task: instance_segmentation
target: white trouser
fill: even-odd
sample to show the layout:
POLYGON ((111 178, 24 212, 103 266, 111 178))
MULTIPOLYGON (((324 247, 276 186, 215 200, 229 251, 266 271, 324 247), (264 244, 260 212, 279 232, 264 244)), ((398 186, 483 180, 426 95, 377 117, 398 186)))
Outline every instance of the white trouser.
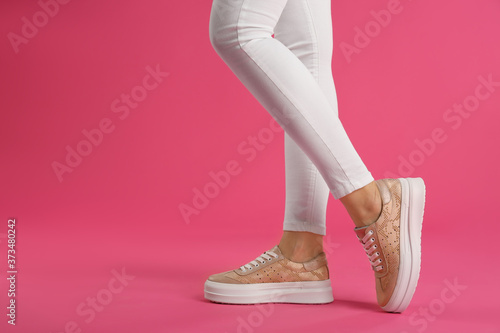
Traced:
POLYGON ((210 39, 215 50, 247 88, 281 126, 285 130, 286 204, 284 230, 307 231, 325 235, 325 216, 329 191, 338 199, 370 183, 373 178, 352 145, 338 117, 337 102, 331 67, 333 43, 330 0, 214 0, 210 20, 210 39))

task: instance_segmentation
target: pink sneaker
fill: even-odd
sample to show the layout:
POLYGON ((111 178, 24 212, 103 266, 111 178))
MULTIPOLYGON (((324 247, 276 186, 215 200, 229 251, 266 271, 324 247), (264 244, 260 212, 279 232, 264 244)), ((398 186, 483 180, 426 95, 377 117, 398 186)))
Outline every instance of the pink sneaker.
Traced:
POLYGON ((364 246, 375 273, 377 299, 380 306, 387 312, 402 312, 407 308, 413 296, 419 278, 421 259, 421 232, 425 199, 425 186, 422 178, 402 178, 398 179, 385 179, 376 181, 382 197, 383 205, 381 216, 375 222, 368 226, 355 229, 357 237, 364 246))
POLYGON ((304 263, 292 262, 283 256, 278 246, 274 248, 262 254, 253 261, 234 270, 210 276, 205 283, 205 298, 211 301, 222 303, 239 304, 274 303, 293 303, 316 304, 333 302, 333 298, 325 252, 304 263))

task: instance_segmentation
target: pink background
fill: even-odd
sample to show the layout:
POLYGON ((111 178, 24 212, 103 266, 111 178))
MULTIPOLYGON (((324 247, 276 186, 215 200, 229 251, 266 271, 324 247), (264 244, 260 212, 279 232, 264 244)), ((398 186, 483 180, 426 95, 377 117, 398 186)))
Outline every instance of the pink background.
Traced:
POLYGON ((1 138, 0 251, 0 331, 5 332, 278 332, 290 331, 369 332, 500 332, 498 273, 498 189, 500 85, 463 117, 447 110, 457 103, 472 102, 480 76, 500 83, 500 2, 496 0, 401 0, 402 11, 385 27, 372 33, 371 42, 347 62, 340 45, 354 44, 355 29, 375 20, 370 12, 387 8, 388 0, 332 1, 335 45, 333 68, 338 93, 340 116, 356 148, 376 178, 392 175, 423 176, 427 185, 427 202, 423 233, 423 264, 419 286, 411 306, 401 315, 385 314, 376 306, 373 275, 341 204, 331 199, 328 214, 328 251, 335 301, 330 305, 314 306, 299 305, 237 306, 212 304, 203 300, 203 281, 211 274, 241 266, 277 243, 281 233, 284 203, 283 133, 276 134, 250 162, 236 148, 269 126, 270 118, 211 49, 207 31, 211 2, 198 0, 171 1, 149 0, 72 1, 61 5, 45 23, 39 2, 10 0, 0 2, 1 138), (7 219, 17 218, 17 326, 7 325, 6 308, 8 300, 6 279, 7 219), (207 206, 184 220, 178 205, 192 205, 195 188, 201 190, 212 181, 209 172, 218 172, 234 159, 241 171, 210 199, 207 206), (67 146, 87 152, 82 131, 97 129, 104 118, 112 128, 72 170, 58 179, 52 167, 53 162, 65 163, 67 146), (22 35, 23 17, 41 26, 15 50, 8 36, 22 35), (150 67, 170 74, 155 81, 147 78, 148 91, 141 87, 150 67), (134 93, 139 102, 126 112, 120 96, 134 93), (106 304, 94 312, 86 303, 96 297, 106 304), (132 276, 120 286, 112 270, 132 276), (450 294, 448 282, 466 286, 450 294), (440 133, 439 142, 429 146, 433 131, 440 133), (401 158, 412 162, 410 170, 402 168, 401 158), (414 141, 427 142, 426 155, 414 141))

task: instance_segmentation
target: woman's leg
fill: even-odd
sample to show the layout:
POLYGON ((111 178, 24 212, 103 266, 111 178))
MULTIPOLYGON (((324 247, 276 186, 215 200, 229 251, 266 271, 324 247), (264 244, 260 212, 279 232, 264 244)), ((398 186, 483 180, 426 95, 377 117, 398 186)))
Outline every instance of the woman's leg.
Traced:
MULTIPOLYGON (((279 41, 272 37, 276 26, 287 4, 288 0, 215 0, 210 23, 210 35, 213 46, 222 58, 244 84, 278 122, 286 132, 308 156, 313 161, 335 198, 340 198, 368 184, 374 180, 352 145, 334 109, 315 78, 295 54, 279 41)), ((329 0, 304 1, 304 5, 300 10, 310 14, 314 9, 313 2, 320 2, 328 9, 329 0)), ((311 18, 312 28, 323 29, 316 24, 311 18)), ((294 27, 288 28, 297 31, 303 27, 294 27)), ((310 25, 302 29, 311 29, 310 25)))
MULTIPOLYGON (((319 172, 312 162, 294 141, 285 132, 286 200, 285 204, 284 231, 279 247, 286 257, 296 261, 305 261, 323 252, 323 236, 326 232, 326 211, 329 194, 329 189, 319 172)), ((288 0, 280 18, 275 28, 275 39, 279 41, 291 51, 307 68, 316 81, 331 105, 334 114, 338 116, 337 98, 331 68, 333 45, 331 14, 329 1, 316 1, 309 3, 302 0, 288 0)))
MULTIPOLYGON (((333 44, 332 27, 329 1, 316 1, 309 4, 302 0, 288 0, 280 18, 275 28, 275 39, 279 41, 293 53, 304 65, 309 71, 328 100, 333 114, 338 115, 337 101, 331 67, 333 44), (292 30, 292 25, 298 28, 292 30)), ((302 231, 325 235, 326 208, 329 195, 329 189, 319 172, 312 162, 289 135, 285 133, 286 200, 284 226, 284 230, 300 232, 302 231)))
MULTIPOLYGON (((343 203, 356 225, 356 234, 362 243, 374 270, 378 301, 384 310, 392 312, 401 312, 407 307, 413 295, 418 279, 420 267, 420 237, 425 195, 425 185, 421 179, 393 179, 379 180, 375 183, 350 142, 333 108, 314 75, 294 53, 277 39, 272 37, 277 24, 291 0, 214 0, 210 27, 210 36, 214 48, 238 77, 284 129, 286 133, 312 161, 324 179, 331 193, 343 203)), ((205 296, 210 300, 233 303, 277 302, 322 303, 332 301, 325 255, 321 254, 305 262, 294 262, 281 253, 280 247, 276 247, 236 270, 213 275, 205 282, 205 296)), ((325 29, 315 17, 315 4, 329 4, 329 0, 296 0, 300 5, 290 15, 309 14, 309 27, 301 27, 293 19, 283 31, 298 32, 308 28, 325 29)), ((322 236, 314 233, 300 232, 306 240, 309 236, 322 236)), ((310 243, 312 238, 303 244, 310 243)))

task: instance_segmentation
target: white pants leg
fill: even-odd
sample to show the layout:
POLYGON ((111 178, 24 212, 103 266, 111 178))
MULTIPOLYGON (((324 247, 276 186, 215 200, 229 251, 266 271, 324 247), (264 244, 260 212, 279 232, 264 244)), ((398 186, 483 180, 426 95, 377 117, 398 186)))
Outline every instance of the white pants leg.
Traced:
POLYGON ((324 215, 327 197, 324 193, 324 186, 316 174, 318 170, 334 198, 340 198, 372 182, 373 178, 354 149, 338 117, 335 94, 330 66, 323 65, 331 59, 332 31, 331 18, 325 16, 330 13, 330 0, 214 0, 210 23, 210 36, 212 44, 220 56, 248 89, 286 131, 287 191, 287 205, 292 204, 285 219, 286 230, 307 231, 324 234, 324 217, 317 219, 316 215, 324 215), (316 202, 317 194, 323 196, 316 202), (301 192, 306 187, 306 193, 301 192))
MULTIPOLYGON (((320 1, 288 0, 288 1, 275 28, 275 38, 290 50, 308 69, 329 101, 335 115, 338 115, 337 98, 331 69, 333 42, 330 0, 320 1), (295 26, 299 29, 289 29, 295 26)), ((284 220, 284 230, 295 231, 306 231, 322 235, 326 235, 326 211, 329 195, 328 186, 313 163, 294 141, 285 133, 286 198, 284 220)))

